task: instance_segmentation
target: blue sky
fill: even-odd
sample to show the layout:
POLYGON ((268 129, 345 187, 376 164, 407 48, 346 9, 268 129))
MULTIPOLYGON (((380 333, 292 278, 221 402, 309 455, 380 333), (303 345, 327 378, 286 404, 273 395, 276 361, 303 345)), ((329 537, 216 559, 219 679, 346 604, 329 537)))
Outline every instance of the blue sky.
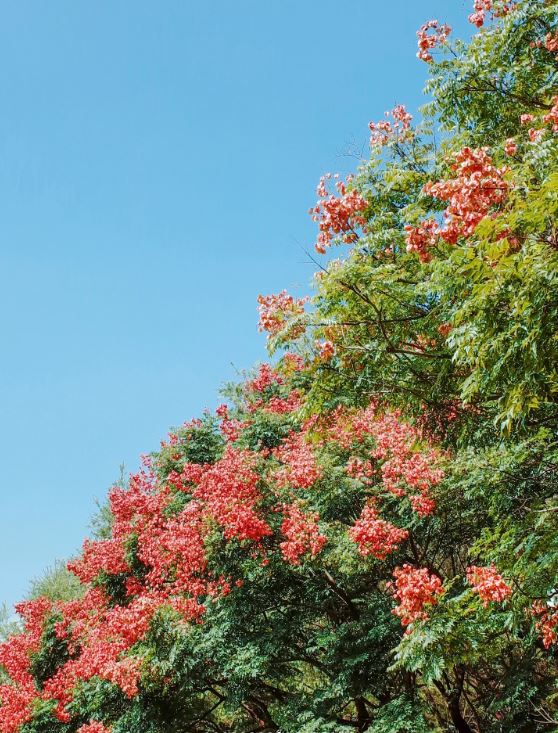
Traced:
POLYGON ((344 153, 367 142, 367 124, 399 102, 414 110, 421 102, 426 66, 415 59, 417 26, 434 16, 463 30, 470 3, 459 0, 319 0, 216 0, 212 2, 120 0, 32 2, 3 2, 0 29, 0 202, 0 318, 1 322, 0 441, 2 459, 0 531, 0 599, 12 604, 26 593, 29 583, 56 559, 70 556, 82 543, 95 502, 118 476, 120 463, 135 470, 139 454, 155 449, 169 428, 218 403, 218 386, 265 356, 265 339, 257 332, 256 298, 259 292, 307 291, 314 269, 304 251, 311 248, 315 230, 308 216, 318 178, 324 171, 348 171, 356 162, 344 153))

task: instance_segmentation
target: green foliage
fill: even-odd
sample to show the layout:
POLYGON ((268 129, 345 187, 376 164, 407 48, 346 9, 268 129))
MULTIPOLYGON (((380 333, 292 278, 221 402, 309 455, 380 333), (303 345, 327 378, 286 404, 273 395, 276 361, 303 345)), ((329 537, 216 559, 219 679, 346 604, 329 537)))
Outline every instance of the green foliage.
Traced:
POLYGON ((44 683, 54 675, 59 667, 68 661, 69 654, 66 642, 58 637, 55 629, 56 623, 60 620, 60 616, 54 615, 49 618, 46 622, 41 641, 41 647, 39 651, 32 656, 31 667, 32 674, 39 689, 42 689, 44 683))
POLYGON ((5 603, 0 606, 0 641, 3 641, 20 630, 20 622, 11 614, 9 609, 5 603))
POLYGON ((53 566, 45 571, 42 576, 32 581, 28 596, 30 599, 42 597, 45 597, 53 601, 68 601, 79 597, 83 593, 83 589, 79 581, 74 574, 70 573, 66 567, 66 563, 62 561, 56 561, 53 566))
POLYGON ((402 696, 388 703, 381 708, 376 719, 369 730, 373 733, 437 733, 440 729, 427 723, 424 719, 420 704, 407 697, 402 696))
POLYGON ((294 427, 292 417, 287 417, 270 413, 258 413, 254 417, 247 429, 243 433, 243 445, 252 450, 260 450, 264 448, 272 449, 278 447, 283 440, 291 431, 294 427))

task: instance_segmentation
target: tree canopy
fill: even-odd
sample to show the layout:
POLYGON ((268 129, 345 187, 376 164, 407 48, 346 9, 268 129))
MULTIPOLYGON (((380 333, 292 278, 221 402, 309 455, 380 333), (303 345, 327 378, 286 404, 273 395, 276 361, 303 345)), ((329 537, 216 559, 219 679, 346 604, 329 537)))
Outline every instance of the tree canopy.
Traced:
POLYGON ((142 470, 114 487, 92 538, 53 582, 41 581, 31 599, 17 606, 23 625, 0 646, 0 733, 335 733, 352 730, 379 733, 532 733, 558 730, 558 227, 558 2, 554 0, 474 0, 470 22, 478 29, 468 43, 453 39, 450 27, 432 19, 418 31, 418 59, 429 65, 428 101, 417 124, 402 104, 370 126, 370 155, 347 180, 325 173, 311 214, 317 226, 315 283, 309 298, 295 299, 286 292, 259 297, 260 330, 266 333, 272 360, 224 389, 222 406, 171 431, 156 452, 144 458, 142 470))

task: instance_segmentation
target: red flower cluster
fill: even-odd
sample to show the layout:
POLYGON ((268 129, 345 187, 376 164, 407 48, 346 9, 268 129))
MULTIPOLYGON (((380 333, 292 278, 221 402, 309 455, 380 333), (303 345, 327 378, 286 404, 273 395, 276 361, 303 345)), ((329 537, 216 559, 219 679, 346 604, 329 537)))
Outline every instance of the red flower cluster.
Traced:
POLYGON ((402 497, 408 495, 418 513, 424 516, 434 511, 435 505, 429 494, 431 488, 439 483, 445 475, 439 466, 441 457, 438 452, 430 448, 425 451, 416 450, 421 437, 419 431, 412 426, 401 421, 399 412, 378 413, 374 404, 355 415, 352 425, 355 435, 361 438, 366 435, 373 436, 376 445, 371 455, 374 459, 382 462, 380 470, 384 488, 396 496, 402 497))
POLYGON ((432 62, 433 58, 430 52, 439 45, 445 44, 448 37, 451 32, 451 27, 445 24, 439 24, 437 20, 431 20, 426 23, 417 31, 418 47, 417 58, 428 63, 432 62))
POLYGON ((361 555, 366 556, 370 555, 379 560, 384 560, 388 555, 396 550, 401 543, 408 538, 408 531, 397 527, 387 521, 380 519, 376 507, 370 503, 364 507, 360 517, 349 531, 350 536, 357 545, 361 555))
POLYGON ((260 479, 256 469, 256 456, 247 450, 241 450, 228 446, 222 458, 204 472, 194 493, 194 498, 202 500, 205 508, 224 530, 225 537, 257 541, 271 534, 271 529, 264 519, 259 516, 257 509, 261 496, 258 485, 260 479))
POLYGON ((246 426, 246 423, 235 419, 227 419, 221 420, 220 429, 227 442, 232 443, 238 439, 242 431, 246 426))
POLYGON ((367 483, 377 474, 374 464, 371 460, 364 460, 358 457, 353 457, 347 462, 346 469, 347 475, 367 483))
MULTIPOLYGON (((180 513, 167 517, 167 508, 172 500, 172 494, 167 487, 155 485, 153 477, 141 474, 131 477, 129 490, 114 488, 109 495, 111 508, 114 517, 113 537, 122 538, 134 535, 137 539, 137 557, 146 567, 145 590, 173 594, 188 592, 194 597, 205 593, 206 585, 199 581, 205 571, 205 558, 203 543, 205 534, 203 509, 199 502, 189 502, 180 513), (174 577, 174 583, 168 582, 174 577)), ((185 481, 191 482, 199 472, 190 472, 188 465, 185 470, 185 481)))
MULTIPOLYGON (((421 451, 418 431, 400 421, 398 413, 380 413, 374 404, 360 411, 335 410, 322 422, 315 416, 287 436, 277 448, 256 452, 239 446, 238 440, 253 421, 230 418, 228 405, 220 405, 216 411, 223 442, 215 429, 217 447, 203 464, 185 460, 185 451, 205 436, 206 424, 199 420, 187 423, 163 441, 161 455, 144 459, 144 469, 131 477, 128 488, 114 487, 109 494, 113 530, 109 539, 85 541, 82 556, 68 565, 84 584, 84 595, 74 601, 53 603, 43 598, 17 607, 25 622, 24 631, 0 645, 0 663, 11 679, 0 687, 0 733, 19 733, 39 700, 52 702, 59 721, 71 722, 70 706, 77 684, 95 677, 115 684, 129 697, 136 696, 149 661, 141 657, 141 644, 160 609, 174 610, 177 624, 202 622, 207 598, 223 596, 242 584, 242 579, 217 577, 209 570, 208 534, 220 528, 223 540, 241 542, 246 552, 268 564, 273 549, 292 566, 318 555, 327 541, 319 526, 319 515, 292 497, 299 490, 312 489, 324 472, 317 458, 325 443, 337 441, 355 454, 339 467, 365 481, 370 492, 378 487, 416 502, 428 502, 428 491, 441 477, 438 454, 432 449, 421 451), (45 623, 52 620, 57 638, 66 644, 69 655, 40 687, 33 676, 32 658, 41 648, 45 623), (271 539, 276 511, 283 518, 275 541, 271 539)), ((240 393, 245 411, 271 412, 281 415, 299 408, 301 396, 296 389, 288 391, 287 376, 304 368, 304 362, 293 354, 285 356, 276 369, 265 364, 240 393)), ((362 554, 384 559, 407 537, 407 532, 380 518, 375 508, 378 504, 369 504, 349 532, 362 554)), ((86 733, 107 733, 100 722, 92 721, 81 728, 86 733)))
POLYGON ((7 672, 14 684, 0 684, 0 698, 2 702, 0 709, 0 732, 5 733, 16 733, 24 723, 31 719, 31 704, 38 695, 30 669, 30 655, 39 651, 43 627, 46 617, 50 613, 52 605, 48 600, 41 598, 18 604, 15 609, 22 617, 24 621, 24 633, 11 637, 0 646, 0 664, 7 672))
MULTIPOLYGON (((269 338, 281 332, 290 322, 294 318, 303 314, 305 304, 309 298, 295 299, 284 290, 277 294, 273 294, 265 296, 261 295, 258 296, 259 326, 259 330, 267 332, 269 338)), ((289 331, 290 335, 295 338, 303 332, 304 328, 303 324, 297 324, 295 332, 289 331)))
MULTIPOLYGON (((558 127, 554 130, 554 125, 558 118, 558 111, 556 108, 556 102, 558 98, 553 98, 553 107, 548 114, 544 115, 542 120, 545 124, 549 124, 553 125, 553 131, 557 133, 558 127)), ((545 132, 544 128, 530 127, 527 131, 527 135, 529 136, 529 140, 533 143, 538 142, 544 134, 545 132)), ((519 121, 521 125, 529 125, 536 120, 535 115, 529 113, 525 113, 519 116, 519 121)))
POLYGON ((339 195, 328 194, 326 181, 331 178, 331 174, 325 174, 321 179, 317 188, 318 202, 309 212, 313 220, 319 224, 319 232, 315 248, 319 253, 324 254, 336 236, 341 235, 344 242, 351 243, 358 237, 356 229, 366 224, 362 214, 368 203, 356 190, 347 188, 350 178, 345 182, 337 180, 335 184, 339 195))
POLYGON ((225 536, 258 541, 271 532, 266 522, 257 515, 256 505, 260 497, 256 484, 260 478, 254 469, 254 456, 249 452, 228 448, 221 459, 212 466, 186 466, 182 475, 175 472, 171 484, 175 490, 181 481, 195 485, 194 498, 179 512, 167 512, 173 498, 172 489, 157 481, 154 474, 142 472, 131 478, 129 489, 115 488, 109 493, 113 519, 113 536, 108 540, 85 543, 83 557, 69 566, 89 588, 83 597, 71 602, 52 604, 43 598, 17 608, 25 620, 25 631, 0 646, 0 661, 14 683, 0 687, 0 732, 15 733, 30 717, 33 700, 39 697, 57 702, 56 714, 61 721, 69 721, 67 709, 77 683, 95 676, 117 684, 129 697, 136 695, 143 661, 133 653, 134 646, 147 632, 154 615, 161 606, 170 606, 185 620, 196 620, 204 610, 198 599, 202 596, 228 592, 229 586, 223 579, 213 579, 208 575, 204 543, 208 516, 223 527, 225 536), (67 643, 71 656, 39 690, 30 671, 30 655, 39 649, 45 620, 53 612, 62 617, 55 627, 57 636, 67 643), (103 589, 92 584, 101 578, 127 574, 126 587, 128 598, 126 605, 113 604, 103 589), (136 559, 144 568, 141 578, 134 577, 127 559, 127 540, 134 537, 136 559))
MULTIPOLYGON (((220 426, 220 430, 225 439, 229 443, 234 443, 240 436, 243 430, 248 426, 248 422, 235 419, 230 419, 228 407, 226 404, 222 404, 215 410, 217 417, 221 419, 220 426)), ((198 481, 201 476, 200 472, 195 479, 194 484, 198 481)))
POLYGON ((409 498, 412 508, 419 516, 424 517, 431 515, 436 510, 436 502, 426 491, 421 494, 409 496, 409 498))
POLYGON ((111 733, 111 729, 106 727, 101 723, 97 721, 93 721, 80 727, 77 731, 77 733, 111 733))
POLYGON ((488 607, 490 602, 502 602, 511 595, 511 589, 508 584, 504 581, 501 575, 493 565, 488 567, 468 566, 466 573, 467 581, 479 596, 483 602, 483 607, 488 607))
POLYGON ((537 619, 536 624, 537 631, 541 634, 544 647, 548 649, 551 646, 557 643, 558 639, 558 608, 549 606, 549 604, 541 601, 536 601, 532 606, 531 610, 533 615, 537 619))
POLYGON ((259 368, 256 378, 248 382, 246 386, 249 391, 260 393, 265 391, 269 387, 276 385, 282 384, 283 381, 280 375, 268 364, 264 363, 259 368))
POLYGON ((278 414, 287 414, 300 409, 302 402, 300 394, 297 390, 294 390, 285 398, 274 396, 263 406, 263 411, 278 414))
POLYGON ((0 710, 0 730, 3 733, 17 733, 23 725, 31 719, 32 715, 32 702, 37 696, 37 692, 34 686, 26 686, 21 683, 17 682, 16 685, 8 684, 0 685, 0 696, 2 703, 0 710))
MULTIPOLYGON (((73 689, 78 682, 96 676, 116 684, 130 697, 137 694, 142 658, 130 654, 134 646, 147 632, 154 614, 161 606, 169 605, 186 620, 194 620, 204 611, 197 599, 202 595, 219 591, 221 584, 210 580, 205 573, 206 563, 203 544, 204 530, 202 513, 197 501, 190 502, 180 513, 168 516, 165 512, 172 496, 161 486, 154 490, 153 476, 139 474, 132 478, 129 490, 114 488, 109 496, 114 520, 112 543, 122 545, 125 536, 133 535, 136 539, 136 556, 146 569, 142 581, 129 574, 126 585, 129 601, 125 606, 113 605, 103 589, 92 586, 82 599, 57 604, 55 609, 64 619, 56 624, 56 635, 67 643, 72 656, 44 685, 42 697, 57 701, 57 717, 63 721, 70 720, 65 706, 72 700, 73 689)), ((111 554, 106 552, 107 541, 86 543, 86 562, 71 565, 86 583, 92 583, 92 573, 112 575, 115 568, 111 554), (89 562, 99 547, 99 560, 89 562)))
POLYGON ((319 517, 318 513, 304 513, 296 503, 284 506, 284 519, 281 526, 281 532, 288 539, 280 543, 281 552, 285 560, 293 565, 298 565, 302 556, 309 553, 313 557, 319 553, 327 541, 326 537, 319 532, 318 523, 319 517))
POLYGON ((129 572, 130 569, 125 557, 125 549, 120 539, 116 538, 91 543, 88 539, 84 542, 81 557, 68 563, 68 569, 72 572, 84 583, 92 582, 102 570, 111 575, 129 572))
POLYGON ((63 723, 71 720, 66 708, 73 696, 73 689, 80 680, 87 680, 95 676, 116 683, 130 697, 136 694, 142 659, 138 657, 128 656, 127 653, 147 628, 156 607, 162 601, 153 599, 150 608, 130 608, 128 616, 122 617, 123 608, 119 606, 111 607, 109 600, 103 593, 90 591, 84 599, 66 604, 58 604, 57 610, 63 614, 65 620, 57 625, 56 632, 60 639, 66 640, 69 650, 75 656, 60 667, 54 675, 44 683, 42 698, 57 702, 56 715, 63 723), (128 629, 127 622, 129 614, 137 614, 136 624, 128 629))
POLYGON ((435 574, 430 574, 427 568, 415 568, 407 564, 394 570, 395 583, 389 583, 388 587, 399 604, 392 612, 400 618, 402 625, 407 626, 417 621, 428 619, 427 606, 435 606, 438 602, 438 597, 444 593, 441 580, 435 574))
POLYGON ((119 658, 125 649, 125 645, 121 639, 101 638, 103 629, 99 628, 87 639, 88 645, 83 651, 78 659, 69 661, 52 677, 46 682, 42 695, 47 699, 58 701, 56 716, 61 722, 70 722, 70 716, 65 707, 71 702, 73 695, 73 687, 81 680, 88 680, 95 676, 118 685, 129 698, 136 695, 138 690, 137 686, 142 662, 141 658, 125 657, 119 658))

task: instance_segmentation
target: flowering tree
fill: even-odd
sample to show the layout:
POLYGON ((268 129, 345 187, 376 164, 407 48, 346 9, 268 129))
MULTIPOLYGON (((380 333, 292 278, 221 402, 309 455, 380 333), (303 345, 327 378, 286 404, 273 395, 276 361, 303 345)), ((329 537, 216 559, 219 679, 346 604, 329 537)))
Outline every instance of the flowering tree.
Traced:
POLYGON ((324 175, 311 215, 316 223, 319 255, 341 246, 341 258, 324 260, 311 301, 282 293, 259 297, 260 328, 279 357, 224 391, 225 404, 171 432, 158 451, 145 458, 140 473, 112 488, 100 531, 68 565, 74 579, 43 586, 45 592, 17 606, 22 625, 0 647, 0 733, 329 732, 352 730, 380 733, 519 733, 557 729, 558 547, 557 533, 558 397, 558 174, 558 3, 553 0, 474 0, 469 18, 475 33, 469 45, 453 39, 450 27, 433 19, 418 30, 418 57, 430 68, 429 100, 419 125, 401 104, 370 126, 370 155, 347 180, 324 175))

